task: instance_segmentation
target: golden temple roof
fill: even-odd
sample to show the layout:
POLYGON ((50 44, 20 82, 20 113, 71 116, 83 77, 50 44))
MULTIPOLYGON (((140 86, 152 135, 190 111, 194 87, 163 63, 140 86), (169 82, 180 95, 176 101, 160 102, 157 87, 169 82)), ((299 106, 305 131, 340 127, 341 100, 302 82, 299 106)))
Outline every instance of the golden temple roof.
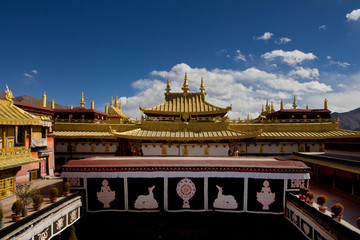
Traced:
POLYGON ((341 138, 346 137, 360 137, 360 132, 351 131, 343 130, 337 129, 339 130, 321 131, 271 131, 267 132, 263 131, 258 137, 257 135, 257 139, 323 139, 341 137, 341 138))
POLYGON ((26 149, 23 147, 16 147, 18 148, 2 149, 1 148, 0 155, 0 170, 1 170, 18 167, 24 165, 32 163, 40 162, 42 160, 40 159, 31 157, 31 151, 30 149, 26 149))
POLYGON ((34 125, 41 124, 41 120, 40 117, 38 117, 27 112, 15 106, 12 101, 6 100, 0 100, 0 125, 34 125))
POLYGON ((224 108, 218 107, 209 103, 205 101, 205 97, 206 93, 204 91, 203 79, 202 78, 200 89, 201 92, 195 93, 188 93, 189 89, 188 85, 187 74, 185 74, 185 78, 183 88, 182 87, 183 93, 171 93, 170 90, 169 79, 167 84, 165 96, 165 102, 154 107, 146 108, 139 106, 141 111, 148 115, 158 114, 165 115, 180 115, 185 116, 186 114, 191 115, 208 115, 219 114, 223 116, 233 108, 231 106, 224 108))
POLYGON ((54 135, 58 138, 64 137, 69 138, 89 137, 94 138, 112 138, 114 135, 112 133, 108 132, 104 132, 86 131, 53 131, 54 135))
POLYGON ((178 131, 145 130, 138 128, 140 129, 136 129, 124 132, 118 132, 114 134, 117 136, 123 138, 145 140, 170 140, 174 141, 178 140, 183 141, 190 141, 195 139, 196 141, 209 140, 219 140, 236 139, 240 139, 254 137, 256 136, 256 133, 245 133, 237 131, 229 130, 224 130, 202 131, 190 131, 192 130, 178 131))
POLYGON ((225 114, 232 109, 231 107, 223 108, 215 106, 205 101, 204 95, 200 93, 188 93, 185 95, 182 93, 169 93, 165 98, 165 102, 156 106, 149 108, 145 108, 140 106, 140 110, 141 110, 146 114, 150 113, 172 115, 176 114, 180 115, 185 113, 192 114, 200 115, 217 114, 221 114, 221 113, 225 114))

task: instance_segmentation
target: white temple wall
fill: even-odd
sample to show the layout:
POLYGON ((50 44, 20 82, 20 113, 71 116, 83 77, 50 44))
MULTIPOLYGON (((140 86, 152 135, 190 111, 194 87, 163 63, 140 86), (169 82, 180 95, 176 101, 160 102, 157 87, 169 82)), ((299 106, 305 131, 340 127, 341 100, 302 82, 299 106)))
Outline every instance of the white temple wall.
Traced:
MULTIPOLYGON (((72 151, 75 152, 116 152, 117 148, 117 144, 115 143, 91 143, 87 142, 82 143, 81 142, 77 143, 70 143, 72 147, 72 151)), ((69 143, 57 143, 56 146, 56 152, 68 152, 68 147, 69 143)))
POLYGON ((67 145, 69 144, 65 143, 56 143, 55 148, 57 153, 58 152, 67 152, 67 145))
POLYGON ((164 144, 163 145, 157 144, 143 144, 142 149, 144 156, 157 156, 161 155, 164 156, 227 156, 229 149, 228 144, 208 144, 210 145, 205 144, 201 145, 183 144, 180 145, 176 144, 172 145, 164 144))

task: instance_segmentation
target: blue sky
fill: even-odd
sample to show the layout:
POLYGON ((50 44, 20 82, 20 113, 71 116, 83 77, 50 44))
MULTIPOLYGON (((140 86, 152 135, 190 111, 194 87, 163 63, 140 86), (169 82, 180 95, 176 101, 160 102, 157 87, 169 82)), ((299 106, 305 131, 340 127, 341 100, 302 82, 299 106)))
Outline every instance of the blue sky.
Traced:
POLYGON ((118 96, 122 101, 124 112, 133 117, 140 117, 139 105, 150 107, 163 102, 166 79, 170 77, 172 91, 181 91, 185 71, 188 72, 190 91, 198 91, 203 76, 208 101, 219 106, 233 106, 230 118, 245 118, 248 113, 255 118, 267 100, 272 101, 277 110, 281 99, 291 108, 293 94, 297 95, 299 107, 322 108, 324 99, 329 99, 329 110, 341 112, 360 107, 360 0, 301 0, 203 1, 90 1, 11 1, 1 0, 0 6, 0 89, 7 84, 15 96, 26 95, 41 97, 44 92, 58 104, 79 106, 80 92, 84 91, 86 106, 94 99, 96 108, 103 111, 111 96, 118 96))

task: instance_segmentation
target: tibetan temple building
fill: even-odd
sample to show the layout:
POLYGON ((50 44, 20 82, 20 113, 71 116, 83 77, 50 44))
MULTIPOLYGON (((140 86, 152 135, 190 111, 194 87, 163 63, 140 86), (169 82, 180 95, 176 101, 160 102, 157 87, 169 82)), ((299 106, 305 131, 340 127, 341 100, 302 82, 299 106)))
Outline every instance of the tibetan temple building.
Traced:
POLYGON ((227 115, 232 107, 218 107, 207 102, 204 84, 201 79, 200 92, 189 92, 188 80, 186 74, 182 88, 183 92, 175 93, 171 92, 170 82, 167 83, 164 102, 156 106, 146 108, 140 105, 140 109, 143 113, 141 120, 132 120, 122 112, 120 105, 115 98, 115 106, 111 98, 110 108, 106 107, 105 112, 94 110, 93 103, 90 109, 84 107, 84 100, 82 95, 80 106, 72 109, 62 110, 55 109, 54 118, 55 122, 54 131, 56 139, 56 152, 58 161, 64 163, 70 159, 80 159, 99 155, 106 156, 124 156, 128 155, 159 156, 213 156, 246 155, 283 155, 295 152, 324 152, 324 140, 330 138, 338 138, 359 137, 359 132, 342 130, 338 128, 339 124, 337 119, 332 119, 328 107, 327 100, 324 101, 324 109, 299 109, 294 96, 293 109, 284 109, 284 104, 282 100, 280 110, 275 111, 272 103, 267 103, 258 118, 234 121, 230 121, 227 115))
POLYGON ((39 113, 35 115, 20 108, 32 108, 32 111, 39 110, 46 111, 40 107, 28 104, 23 104, 18 102, 14 102, 12 93, 8 88, 5 91, 5 99, 0 100, 0 123, 1 127, 0 150, 0 183, 1 188, 0 193, 0 202, 4 204, 15 201, 15 183, 25 182, 42 177, 53 175, 54 161, 54 154, 51 150, 53 145, 53 137, 49 134, 48 140, 48 132, 51 127, 51 117, 45 116, 41 116, 44 112, 39 113), (23 106, 20 107, 16 106, 19 104, 23 106), (48 148, 48 142, 50 143, 48 148))
POLYGON ((323 109, 299 109, 295 97, 291 109, 284 109, 284 101, 280 102, 280 110, 275 111, 273 104, 267 102, 256 119, 230 120, 228 114, 232 106, 220 107, 207 102, 203 78, 198 92, 190 92, 186 73, 181 92, 172 92, 169 78, 164 92, 164 102, 154 106, 138 106, 143 115, 140 120, 132 119, 124 113, 117 97, 106 106, 104 112, 95 109, 93 99, 89 108, 85 107, 84 93, 80 99, 79 106, 64 109, 56 108, 53 100, 50 108, 46 107, 46 97, 44 93, 42 106, 13 102, 9 96, 0 101, 0 108, 2 131, 1 148, 4 158, 1 162, 1 193, 4 199, 13 196, 15 179, 19 181, 35 179, 35 173, 42 177, 60 173, 64 180, 70 183, 72 190, 80 193, 82 203, 75 206, 78 213, 80 204, 86 212, 201 212, 227 212, 284 215, 307 236, 317 236, 327 239, 337 238, 333 225, 324 228, 327 218, 320 224, 313 221, 312 208, 305 214, 302 204, 288 196, 298 193, 300 187, 309 185, 310 178, 314 175, 319 179, 327 169, 322 164, 345 171, 344 176, 350 175, 354 181, 352 187, 360 185, 358 168, 345 168, 340 164, 320 160, 315 163, 314 156, 303 153, 324 153, 330 139, 360 139, 360 132, 340 130, 338 119, 332 119, 326 98, 323 109))
POLYGON ((186 74, 181 92, 172 92, 169 79, 166 86, 164 102, 152 107, 139 107, 143 114, 140 121, 128 118, 121 110, 121 104, 111 102, 105 113, 86 118, 84 112, 96 110, 84 108, 81 96, 80 106, 62 114, 55 113, 56 154, 59 160, 67 163, 62 167, 62 177, 71 184, 73 190, 80 191, 84 199, 83 205, 87 212, 225 212, 285 215, 290 219, 301 216, 302 227, 306 227, 305 235, 327 239, 333 238, 337 234, 323 228, 321 224, 314 223, 309 215, 301 215, 303 210, 287 198, 289 194, 298 192, 300 187, 308 186, 312 169, 302 162, 289 157, 293 152, 324 152, 325 140, 331 138, 352 138, 360 136, 359 132, 340 130, 338 120, 331 118, 326 99, 324 103, 324 109, 298 109, 295 96, 292 109, 284 109, 282 100, 279 112, 268 102, 258 118, 241 121, 230 121, 227 115, 232 107, 219 107, 207 102, 203 78, 201 82, 199 92, 189 92, 188 80, 186 74), (111 116, 116 116, 119 120, 113 120, 111 116))

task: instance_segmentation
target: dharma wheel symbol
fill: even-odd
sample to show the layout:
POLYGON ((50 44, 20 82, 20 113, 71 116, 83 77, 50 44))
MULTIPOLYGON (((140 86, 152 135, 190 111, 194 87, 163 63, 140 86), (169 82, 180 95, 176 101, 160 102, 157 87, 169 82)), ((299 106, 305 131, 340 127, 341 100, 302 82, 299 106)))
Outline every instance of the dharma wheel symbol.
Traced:
POLYGON ((190 208, 189 200, 193 197, 196 191, 196 188, 194 183, 188 178, 183 178, 177 185, 176 191, 179 196, 179 197, 183 199, 183 204, 182 208, 190 208))

